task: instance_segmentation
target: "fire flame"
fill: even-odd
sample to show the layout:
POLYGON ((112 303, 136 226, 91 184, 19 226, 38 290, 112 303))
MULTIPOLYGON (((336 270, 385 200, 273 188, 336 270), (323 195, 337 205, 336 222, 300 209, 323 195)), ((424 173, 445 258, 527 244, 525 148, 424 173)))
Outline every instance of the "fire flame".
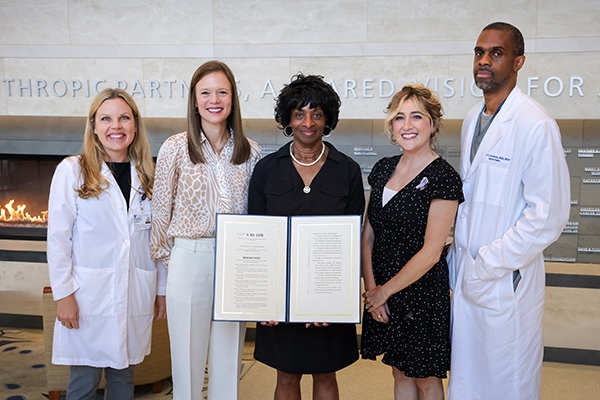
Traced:
POLYGON ((7 222, 15 222, 38 223, 42 224, 46 223, 48 211, 42 211, 40 215, 36 216, 32 216, 27 212, 25 212, 26 204, 16 205, 16 208, 13 207, 15 200, 11 199, 8 203, 4 205, 4 208, 0 208, 0 221, 7 222))

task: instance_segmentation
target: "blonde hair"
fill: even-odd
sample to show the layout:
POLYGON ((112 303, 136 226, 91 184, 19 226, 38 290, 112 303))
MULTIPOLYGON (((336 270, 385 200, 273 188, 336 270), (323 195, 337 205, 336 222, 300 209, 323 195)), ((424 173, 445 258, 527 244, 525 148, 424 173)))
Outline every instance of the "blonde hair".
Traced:
POLYGON ((136 131, 134 138, 128 149, 128 158, 135 167, 144 192, 151 199, 154 180, 154 172, 155 168, 147 135, 137 106, 131 96, 121 89, 115 88, 108 88, 99 93, 92 102, 88 115, 84 136, 83 147, 80 157, 80 165, 83 182, 80 188, 76 190, 80 198, 86 199, 92 197, 99 197, 102 191, 109 187, 109 182, 100 174, 106 151, 94 131, 96 112, 105 101, 119 98, 125 101, 131 108, 135 123, 136 131))
POLYGON ((395 94, 385 110, 387 114, 384 123, 384 129, 391 142, 395 144, 393 133, 393 122, 406 100, 411 99, 419 111, 428 117, 431 123, 432 132, 429 140, 429 144, 432 149, 435 149, 436 136, 441 127, 441 120, 443 113, 441 102, 432 91, 421 84, 410 84, 403 87, 400 91, 395 94))
POLYGON ((229 67, 223 62, 216 60, 211 60, 198 67, 191 79, 188 100, 187 120, 188 124, 187 134, 188 144, 188 152, 191 160, 194 164, 205 163, 206 161, 200 146, 200 133, 202 130, 202 121, 197 109, 196 100, 196 86, 201 79, 210 73, 221 72, 225 75, 231 87, 232 104, 231 111, 227 119, 227 125, 233 132, 234 147, 231 159, 231 163, 235 165, 243 164, 251 157, 251 146, 243 132, 240 104, 237 92, 238 90, 233 73, 229 67))

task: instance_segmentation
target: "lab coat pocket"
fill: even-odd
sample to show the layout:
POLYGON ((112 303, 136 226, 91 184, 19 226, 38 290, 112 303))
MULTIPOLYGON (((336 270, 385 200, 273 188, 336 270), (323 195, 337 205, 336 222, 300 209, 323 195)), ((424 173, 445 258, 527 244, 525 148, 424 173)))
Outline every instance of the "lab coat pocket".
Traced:
POLYGON ((508 164, 504 167, 497 165, 492 165, 484 162, 479 168, 481 170, 475 175, 477 176, 475 184, 473 186, 473 202, 482 203, 502 207, 503 205, 505 196, 501 196, 505 188, 508 175, 508 164))
POLYGON ((481 280, 476 273, 475 265, 475 261, 468 253, 463 256, 464 273, 462 281, 462 292, 465 299, 468 302, 481 307, 499 311, 501 310, 501 305, 498 280, 481 280))
POLYGON ((132 316, 136 316, 153 314, 156 295, 157 277, 157 270, 146 270, 138 268, 133 268, 131 273, 130 292, 130 310, 132 316))
POLYGON ((73 266, 73 273, 74 279, 79 283, 80 287, 74 293, 79 309, 80 316, 102 316, 112 314, 114 303, 114 276, 115 270, 112 268, 92 268, 73 266))

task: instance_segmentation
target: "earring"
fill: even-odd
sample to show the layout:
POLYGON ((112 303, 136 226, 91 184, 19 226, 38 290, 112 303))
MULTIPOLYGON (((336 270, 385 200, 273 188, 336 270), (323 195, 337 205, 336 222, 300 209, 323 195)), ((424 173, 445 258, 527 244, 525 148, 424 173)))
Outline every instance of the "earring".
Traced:
POLYGON ((323 137, 329 137, 331 134, 332 130, 329 126, 325 126, 324 130, 323 131, 323 137))
POLYGON ((293 135, 293 131, 290 125, 287 125, 283 130, 283 132, 284 136, 289 137, 291 137, 293 135))

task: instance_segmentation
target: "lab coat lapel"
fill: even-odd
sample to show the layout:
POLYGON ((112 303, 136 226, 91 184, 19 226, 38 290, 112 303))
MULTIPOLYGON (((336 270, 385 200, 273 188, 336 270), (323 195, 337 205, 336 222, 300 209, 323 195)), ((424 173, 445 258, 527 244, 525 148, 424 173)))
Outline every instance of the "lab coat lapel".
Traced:
POLYGON ((474 158, 472 163, 469 164, 470 144, 473 140, 475 127, 477 121, 477 117, 472 119, 469 129, 469 147, 465 150, 463 148, 464 160, 466 163, 466 175, 465 179, 468 179, 477 169, 490 151, 499 140, 503 137, 514 114, 514 104, 517 100, 519 89, 515 87, 506 100, 498 114, 493 120, 486 133, 474 158))
MULTIPOLYGON (((109 188, 106 190, 114 213, 118 216, 118 224, 121 229, 123 234, 128 234, 129 231, 127 217, 128 212, 124 197, 122 194, 117 182, 105 161, 103 162, 101 172, 105 179, 107 179, 110 184, 109 188), (121 217, 125 215, 125 218, 121 217)), ((130 200, 131 202, 131 195, 130 200)))
MULTIPOLYGON (((459 171, 462 178, 464 181, 470 175, 471 171, 472 164, 470 160, 470 151, 474 136, 474 132, 477 121, 477 117, 469 119, 464 121, 470 125, 465 128, 468 130, 462 132, 463 137, 461 161, 460 171, 459 171)), ((478 105, 479 109, 483 106, 479 106, 478 105)))
POLYGON ((503 125, 508 121, 504 120, 500 120, 501 116, 500 113, 492 122, 486 133, 474 158, 472 163, 469 168, 467 176, 473 174, 480 165, 485 158, 489 151, 500 140, 504 134, 503 125))
POLYGON ((134 163, 131 163, 131 177, 130 200, 130 210, 134 205, 134 201, 139 198, 142 192, 141 186, 141 182, 138 176, 134 163))

